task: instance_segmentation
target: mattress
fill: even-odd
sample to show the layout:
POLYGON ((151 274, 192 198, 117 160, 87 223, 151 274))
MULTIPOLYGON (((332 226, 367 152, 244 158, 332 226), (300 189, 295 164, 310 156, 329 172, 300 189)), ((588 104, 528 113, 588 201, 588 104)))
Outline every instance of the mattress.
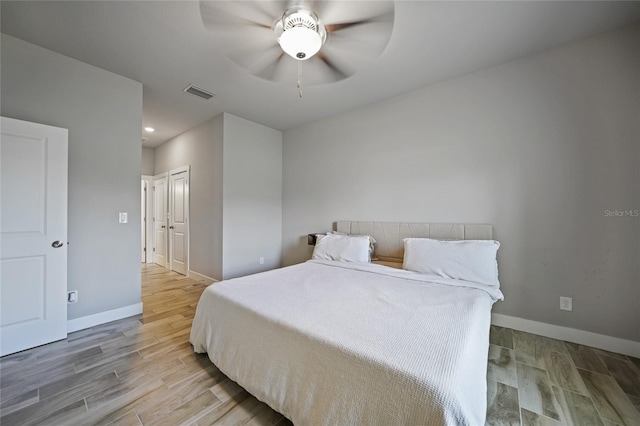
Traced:
POLYGON ((259 399, 287 417, 296 425, 479 425, 484 424, 486 412, 486 375, 491 306, 503 296, 499 290, 470 282, 433 277, 380 265, 311 260, 305 263, 213 284, 204 291, 198 304, 190 338, 196 352, 207 353, 212 362, 225 374, 259 399))

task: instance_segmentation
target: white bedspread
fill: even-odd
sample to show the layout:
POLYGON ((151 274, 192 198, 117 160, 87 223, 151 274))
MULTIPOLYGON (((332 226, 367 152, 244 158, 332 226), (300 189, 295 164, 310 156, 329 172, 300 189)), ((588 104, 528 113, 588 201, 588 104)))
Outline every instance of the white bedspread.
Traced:
POLYGON ((491 306, 502 295, 498 289, 461 281, 442 279, 372 264, 355 264, 326 261, 309 261, 302 264, 213 284, 202 294, 197 308, 190 339, 196 352, 207 352, 210 359, 225 374, 298 425, 484 425, 486 412, 486 374, 491 306))

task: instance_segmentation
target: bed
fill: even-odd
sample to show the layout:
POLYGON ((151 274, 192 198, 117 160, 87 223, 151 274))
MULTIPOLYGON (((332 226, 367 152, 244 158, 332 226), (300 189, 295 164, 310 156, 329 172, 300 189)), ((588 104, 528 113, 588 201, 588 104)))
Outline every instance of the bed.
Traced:
POLYGON ((304 263, 214 284, 203 292, 196 311, 190 338, 196 352, 205 353, 220 370, 247 390, 298 425, 483 425, 486 413, 486 374, 491 309, 494 302, 503 298, 498 285, 487 285, 480 279, 466 280, 393 267, 407 263, 404 253, 407 239, 454 240, 491 240, 491 225, 439 225, 361 222, 337 222, 335 230, 342 234, 372 236, 375 241, 374 263, 313 259, 304 263))

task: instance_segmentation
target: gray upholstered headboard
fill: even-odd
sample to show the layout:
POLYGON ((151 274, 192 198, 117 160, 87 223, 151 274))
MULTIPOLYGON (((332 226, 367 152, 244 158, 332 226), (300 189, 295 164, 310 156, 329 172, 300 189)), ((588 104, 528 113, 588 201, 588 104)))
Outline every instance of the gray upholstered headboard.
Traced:
POLYGON ((434 224, 412 223, 372 222, 350 221, 337 221, 336 226, 336 231, 354 235, 369 235, 375 237, 376 243, 374 256, 380 260, 394 262, 402 262, 404 254, 403 238, 411 237, 450 240, 487 240, 492 239, 492 225, 484 224, 434 224))

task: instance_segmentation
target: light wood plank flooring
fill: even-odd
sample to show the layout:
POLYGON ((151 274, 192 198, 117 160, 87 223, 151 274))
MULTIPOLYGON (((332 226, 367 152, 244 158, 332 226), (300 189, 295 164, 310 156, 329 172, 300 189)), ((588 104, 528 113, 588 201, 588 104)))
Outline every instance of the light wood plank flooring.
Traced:
MULTIPOLYGON (((180 425, 291 425, 288 420, 259 401, 225 376, 203 355, 194 354, 188 339, 196 304, 206 285, 154 265, 143 265, 142 293, 144 314, 70 334, 68 339, 0 358, 0 425, 180 425)), ((640 360, 591 348, 498 327, 492 327, 488 374, 488 425, 640 425, 640 360)))

